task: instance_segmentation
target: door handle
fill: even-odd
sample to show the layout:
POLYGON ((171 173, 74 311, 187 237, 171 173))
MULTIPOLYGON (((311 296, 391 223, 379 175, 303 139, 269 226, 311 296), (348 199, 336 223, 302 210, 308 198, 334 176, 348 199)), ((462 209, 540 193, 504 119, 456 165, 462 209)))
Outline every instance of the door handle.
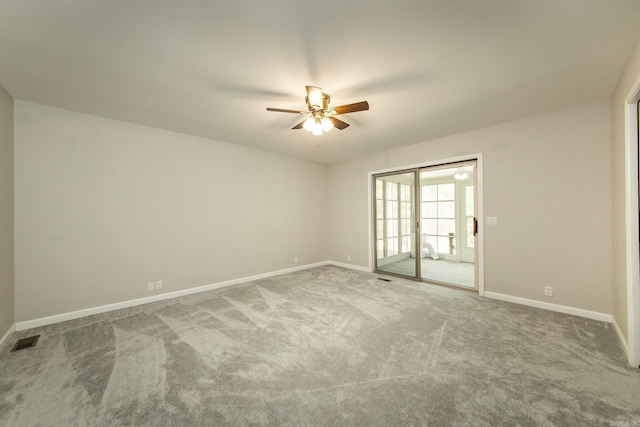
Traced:
POLYGON ((477 218, 474 217, 474 218, 473 235, 476 236, 478 232, 478 223, 477 218))

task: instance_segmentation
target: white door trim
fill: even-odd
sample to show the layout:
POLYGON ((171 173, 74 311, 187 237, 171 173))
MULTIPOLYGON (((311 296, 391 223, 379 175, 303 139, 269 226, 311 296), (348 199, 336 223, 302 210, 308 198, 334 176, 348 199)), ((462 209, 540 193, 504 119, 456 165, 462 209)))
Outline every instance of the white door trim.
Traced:
POLYGON ((477 170, 477 178, 476 183, 477 187, 478 243, 477 257, 476 261, 477 265, 478 283, 478 294, 484 297, 484 232, 483 188, 483 164, 482 153, 476 153, 462 156, 396 167, 372 171, 369 171, 367 175, 368 184, 368 212, 369 222, 368 226, 369 240, 369 271, 372 272, 375 265, 375 254, 373 246, 375 242, 373 232, 374 227, 373 208, 373 198, 375 193, 372 184, 374 175, 392 172, 398 172, 409 169, 416 169, 426 167, 436 166, 448 163, 452 163, 476 160, 477 170))
POLYGON ((626 214, 626 267, 627 297, 627 317, 628 332, 627 343, 629 363, 634 366, 640 366, 640 283, 639 260, 640 253, 639 249, 638 182, 638 110, 637 103, 640 98, 640 77, 639 75, 625 101, 625 204, 626 214))

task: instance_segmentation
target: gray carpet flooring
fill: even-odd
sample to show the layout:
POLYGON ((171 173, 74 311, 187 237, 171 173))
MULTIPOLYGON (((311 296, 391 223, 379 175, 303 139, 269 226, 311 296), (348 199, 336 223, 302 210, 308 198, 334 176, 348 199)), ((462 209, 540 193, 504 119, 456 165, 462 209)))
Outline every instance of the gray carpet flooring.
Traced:
MULTIPOLYGON (((469 288, 475 288, 475 275, 474 264, 466 262, 450 261, 442 259, 434 260, 430 258, 421 258, 421 276, 423 279, 446 283, 469 288)), ((415 257, 406 259, 379 267, 379 270, 397 274, 401 274, 406 276, 415 277, 416 273, 415 257)))
POLYGON ((9 354, 9 342, 0 352, 0 426, 215 426, 219 425, 346 426, 432 425, 437 426, 628 426, 640 424, 640 371, 628 367, 610 324, 479 297, 471 293, 400 279, 385 283, 372 274, 325 266, 221 289, 20 332, 19 337, 42 334, 36 347, 9 354))

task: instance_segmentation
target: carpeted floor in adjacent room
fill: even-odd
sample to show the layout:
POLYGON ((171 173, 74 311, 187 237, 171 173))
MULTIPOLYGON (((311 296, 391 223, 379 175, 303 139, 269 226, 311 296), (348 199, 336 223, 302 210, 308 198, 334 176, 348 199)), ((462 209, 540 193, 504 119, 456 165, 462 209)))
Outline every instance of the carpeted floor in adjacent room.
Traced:
POLYGON ((530 425, 585 426, 640 425, 640 371, 629 368, 610 324, 488 299, 470 293, 407 280, 379 281, 376 276, 329 265, 193 295, 20 332, 17 337, 41 334, 37 347, 9 353, 11 341, 0 352, 0 426, 115 426, 320 425, 343 426, 447 425, 464 426, 530 425))

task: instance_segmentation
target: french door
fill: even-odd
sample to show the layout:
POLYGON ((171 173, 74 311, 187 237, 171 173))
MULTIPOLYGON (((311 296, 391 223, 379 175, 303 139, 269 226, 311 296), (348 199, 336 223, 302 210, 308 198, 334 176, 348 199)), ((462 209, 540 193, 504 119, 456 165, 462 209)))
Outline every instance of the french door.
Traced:
POLYGON ((374 201, 375 271, 435 283, 477 290, 477 277, 475 265, 477 243, 476 160, 373 175, 374 201))

